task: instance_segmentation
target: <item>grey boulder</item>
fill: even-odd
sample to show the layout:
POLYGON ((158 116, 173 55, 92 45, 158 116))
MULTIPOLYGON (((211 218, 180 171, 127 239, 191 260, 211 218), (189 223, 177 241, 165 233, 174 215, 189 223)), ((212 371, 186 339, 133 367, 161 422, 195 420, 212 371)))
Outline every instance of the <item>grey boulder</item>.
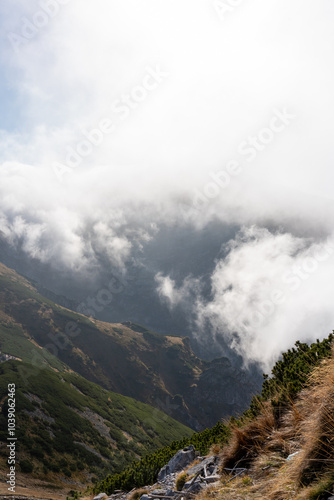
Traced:
POLYGON ((195 482, 186 488, 184 487, 182 491, 186 491, 188 493, 196 494, 200 492, 204 487, 205 489, 205 484, 204 484, 199 481, 195 481, 195 482))
POLYGON ((174 473, 180 471, 186 467, 194 461, 196 455, 194 447, 192 445, 177 452, 171 459, 160 471, 158 477, 158 481, 163 481, 169 474, 174 473))
POLYGON ((205 467, 207 467, 216 463, 217 457, 215 456, 211 456, 207 458, 206 458, 199 463, 190 468, 187 472, 188 475, 194 475, 198 473, 203 471, 205 467))

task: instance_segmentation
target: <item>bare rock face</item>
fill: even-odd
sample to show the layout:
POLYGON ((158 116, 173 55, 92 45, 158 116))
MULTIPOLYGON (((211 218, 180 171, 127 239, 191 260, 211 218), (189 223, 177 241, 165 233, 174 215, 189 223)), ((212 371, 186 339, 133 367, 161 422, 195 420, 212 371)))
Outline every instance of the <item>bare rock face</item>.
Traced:
POLYGON ((249 406, 252 396, 258 391, 258 386, 253 377, 248 372, 237 367, 226 357, 222 357, 207 363, 204 369, 191 389, 186 395, 185 400, 186 404, 197 418, 200 423, 204 422, 208 422, 210 427, 223 418, 227 418, 232 415, 239 415, 249 406))
MULTIPOLYGON (((140 500, 169 500, 174 497, 177 500, 184 499, 189 500, 213 483, 219 482, 221 478, 218 468, 218 455, 213 455, 206 457, 200 457, 192 445, 177 452, 165 466, 160 470, 156 485, 145 487, 147 492, 140 497, 140 500), (178 472, 187 470, 188 481, 183 486, 181 491, 176 490, 176 483, 178 472), (194 465, 189 469, 186 468, 195 460, 200 462, 194 465)), ((127 497, 121 498, 112 495, 111 500, 129 500, 130 491, 127 497)))
MULTIPOLYGON (((218 469, 219 465, 219 459, 218 455, 212 455, 201 458, 192 445, 177 452, 165 466, 160 470, 157 482, 153 485, 143 486, 144 493, 141 495, 140 500, 190 500, 203 490, 222 479, 218 469), (176 490, 176 483, 178 475, 182 471, 186 472, 188 479, 181 490, 176 490), (197 463, 189 469, 186 468, 196 459, 197 463)), ((130 500, 136 488, 132 490, 128 492, 117 491, 105 500, 130 500)), ((93 500, 103 500, 104 496, 97 497, 93 500)))
POLYGON ((190 476, 197 475, 195 474, 202 473, 205 469, 207 470, 211 473, 213 473, 215 469, 215 465, 217 461, 217 457, 214 455, 201 460, 200 462, 189 469, 188 468, 187 474, 190 476))
POLYGON ((194 461, 196 454, 194 447, 192 445, 188 447, 181 450, 175 454, 172 458, 160 471, 158 477, 158 481, 162 481, 164 479, 170 474, 180 471, 186 467, 194 461))

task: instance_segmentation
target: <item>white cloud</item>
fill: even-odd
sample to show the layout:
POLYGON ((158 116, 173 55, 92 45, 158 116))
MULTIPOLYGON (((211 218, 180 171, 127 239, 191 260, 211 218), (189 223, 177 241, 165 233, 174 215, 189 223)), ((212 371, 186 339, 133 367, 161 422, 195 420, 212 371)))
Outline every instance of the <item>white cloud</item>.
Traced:
POLYGON ((240 232, 235 240, 230 241, 223 249, 224 257, 218 260, 211 278, 211 298, 207 300, 200 296, 197 285, 197 300, 190 303, 187 299, 191 292, 188 281, 178 289, 167 276, 158 290, 167 297, 172 305, 186 301, 187 307, 191 306, 197 322, 197 332, 198 338, 208 342, 203 332, 208 331, 207 324, 211 325, 214 337, 223 336, 230 346, 248 362, 258 362, 266 371, 270 368, 281 352, 291 347, 296 340, 314 340, 329 333, 327 326, 334 323, 334 315, 331 298, 334 292, 334 284, 330 277, 333 272, 334 248, 334 237, 321 242, 308 238, 296 237, 287 233, 271 232, 264 228, 252 227, 240 232))
POLYGON ((161 272, 156 274, 155 279, 157 286, 157 290, 161 299, 165 301, 170 309, 180 306, 188 307, 190 301, 194 307, 193 299, 198 297, 201 289, 201 281, 192 277, 187 277, 182 283, 181 287, 177 287, 175 280, 171 279, 170 276, 164 276, 161 272))
MULTIPOLYGON (((330 0, 319 0, 316 7, 311 0, 256 0, 244 2, 221 22, 211 2, 206 0, 115 0, 74 0, 63 2, 57 13, 15 52, 8 36, 11 32, 22 35, 24 18, 32 23, 43 2, 13 0, 10 5, 0 4, 4 45, 0 62, 5 76, 2 85, 9 85, 21 107, 16 126, 0 131, 0 230, 13 245, 20 246, 29 256, 82 272, 99 265, 100 254, 117 267, 124 267, 134 247, 154 236, 160 224, 178 225, 193 224, 200 229, 216 218, 234 225, 268 228, 244 233, 225 261, 218 262, 212 281, 214 298, 210 304, 198 304, 202 314, 216 326, 215 319, 225 318, 227 333, 235 328, 236 312, 243 317, 270 292, 266 285, 258 285, 266 278, 276 287, 280 275, 320 241, 331 238, 333 225, 333 176, 332 119, 334 75, 332 61, 334 7, 330 0), (53 171, 54 162, 64 163, 69 150, 86 138, 82 131, 96 129, 104 119, 110 119, 116 127, 61 183, 53 171), (241 143, 258 134, 271 120, 274 108, 285 108, 297 117, 262 150, 251 163, 237 151, 241 143), (149 68, 157 65, 168 74, 167 78, 141 102, 128 104, 129 116, 123 120, 110 108, 114 102, 124 100, 143 80, 149 68), (210 173, 224 170, 229 161, 239 161, 241 170, 217 196, 194 209, 194 197, 212 181, 210 173), (281 233, 270 232, 279 226, 281 233)), ((311 335, 311 319, 304 330, 304 320, 295 315, 309 316, 312 304, 315 321, 321 326, 324 317, 332 320, 324 294, 331 291, 323 276, 333 268, 329 259, 284 306, 277 307, 271 318, 271 339, 267 334, 269 325, 245 333, 253 348, 246 353, 255 360, 260 345, 269 361, 288 340, 288 319, 295 335, 311 335)), ((198 284, 189 282, 181 291, 166 275, 159 275, 160 292, 174 305, 197 290, 198 284)), ((245 353, 244 344, 239 340, 236 349, 245 353)))

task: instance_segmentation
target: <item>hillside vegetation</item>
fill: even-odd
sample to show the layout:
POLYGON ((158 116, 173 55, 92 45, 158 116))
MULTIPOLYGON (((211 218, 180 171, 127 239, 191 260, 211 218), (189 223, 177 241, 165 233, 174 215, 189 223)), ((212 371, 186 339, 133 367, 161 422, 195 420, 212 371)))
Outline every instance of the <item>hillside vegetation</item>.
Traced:
POLYGON ((219 418, 239 413, 247 407, 256 389, 252 384, 247 373, 233 367, 226 357, 206 363, 195 356, 187 339, 161 335, 129 322, 121 324, 109 324, 89 318, 60 306, 40 295, 31 283, 15 272, 0 263, 0 350, 38 366, 43 365, 59 369, 66 365, 87 379, 107 389, 139 400, 161 410, 195 430, 199 430, 215 424, 219 418))
POLYGON ((199 495, 200 500, 215 498, 233 500, 263 499, 274 500, 298 499, 325 500, 334 492, 334 361, 332 354, 332 345, 334 337, 331 333, 328 338, 310 345, 297 342, 295 347, 286 352, 274 366, 270 377, 265 376, 262 392, 253 399, 250 407, 239 420, 233 418, 225 424, 219 423, 212 429, 175 443, 158 451, 127 468, 121 474, 111 475, 95 487, 95 492, 105 491, 110 494, 116 489, 126 490, 151 484, 155 481, 160 468, 165 465, 177 450, 192 443, 202 455, 213 449, 220 450, 221 482, 210 487, 199 495), (245 468, 245 474, 234 479, 226 469, 245 468))
POLYGON ((206 454, 214 443, 221 443, 226 442, 229 435, 229 430, 225 424, 218 423, 211 429, 207 429, 199 433, 195 433, 192 437, 173 442, 169 445, 149 455, 125 468, 122 473, 109 476, 100 483, 94 489, 94 493, 104 492, 111 494, 116 490, 128 491, 133 488, 138 488, 155 482, 159 471, 175 454, 179 450, 192 444, 202 455, 206 454))
POLYGON ((223 447, 220 455, 222 475, 222 484, 201 495, 202 500, 206 498, 238 499, 243 500, 261 498, 272 500, 286 500, 291 499, 308 500, 325 500, 334 494, 334 372, 333 333, 328 338, 309 345, 297 342, 294 348, 288 351, 274 367, 270 378, 266 377, 261 395, 253 399, 250 410, 239 420, 232 419, 229 425, 231 436, 227 445, 223 447), (240 466, 247 470, 246 476, 230 481, 230 477, 224 470, 240 466))
POLYGON ((2 401, 0 417, 0 433, 2 470, 6 470, 5 462, 8 452, 5 446, 7 439, 7 404, 8 384, 16 384, 16 435, 19 444, 18 458, 21 472, 31 473, 34 477, 55 480, 66 478, 78 481, 85 485, 91 481, 103 477, 109 472, 119 472, 136 459, 173 441, 194 434, 191 430, 161 412, 135 400, 105 390, 74 373, 58 373, 48 369, 41 369, 25 363, 13 360, 0 364, 0 401, 2 401))
POLYGON ((285 406, 293 401, 301 391, 307 384, 309 376, 322 359, 327 358, 331 356, 334 337, 331 333, 329 336, 321 341, 318 340, 310 345, 297 341, 293 348, 282 354, 282 359, 278 360, 272 369, 271 376, 264 375, 264 380, 260 394, 253 397, 249 410, 245 412, 245 416, 256 416, 262 402, 268 401, 279 410, 282 406, 283 411, 285 406))
MULTIPOLYGON (((207 363, 197 358, 192 352, 187 339, 159 335, 133 323, 111 324, 96 321, 59 306, 41 296, 29 282, 0 264, 0 345, 2 351, 19 359, 0 363, 1 430, 6 428, 6 395, 8 382, 17 383, 19 455, 21 472, 46 478, 51 482, 61 479, 81 485, 97 481, 93 491, 111 493, 117 490, 128 490, 154 483, 160 470, 178 450, 191 444, 202 454, 220 450, 221 481, 201 492, 199 500, 214 498, 232 500, 264 499, 273 500, 327 500, 334 492, 334 361, 332 350, 334 335, 310 345, 298 341, 275 365, 270 376, 265 376, 261 392, 251 399, 249 409, 242 414, 243 395, 227 412, 228 401, 239 389, 251 393, 246 374, 232 368, 228 360, 223 358, 207 363), (196 434, 158 410, 130 398, 109 392, 110 387, 125 394, 137 393, 140 398, 161 407, 197 428, 219 415, 220 419, 239 411, 240 419, 232 418, 196 434), (242 467, 246 474, 236 478, 226 471, 242 467)), ((2 446, 0 457, 5 466, 6 452, 2 446)), ((0 438, 4 445, 6 432, 0 432, 0 438)))

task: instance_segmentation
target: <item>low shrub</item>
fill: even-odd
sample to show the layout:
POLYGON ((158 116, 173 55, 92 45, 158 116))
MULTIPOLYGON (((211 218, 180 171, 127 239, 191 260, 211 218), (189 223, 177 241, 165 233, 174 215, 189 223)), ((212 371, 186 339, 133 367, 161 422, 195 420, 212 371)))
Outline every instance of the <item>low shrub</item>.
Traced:
POLYGON ((33 470, 34 469, 33 464, 32 462, 26 459, 22 459, 24 460, 20 460, 19 464, 20 466, 21 472, 26 473, 31 473, 33 470))

